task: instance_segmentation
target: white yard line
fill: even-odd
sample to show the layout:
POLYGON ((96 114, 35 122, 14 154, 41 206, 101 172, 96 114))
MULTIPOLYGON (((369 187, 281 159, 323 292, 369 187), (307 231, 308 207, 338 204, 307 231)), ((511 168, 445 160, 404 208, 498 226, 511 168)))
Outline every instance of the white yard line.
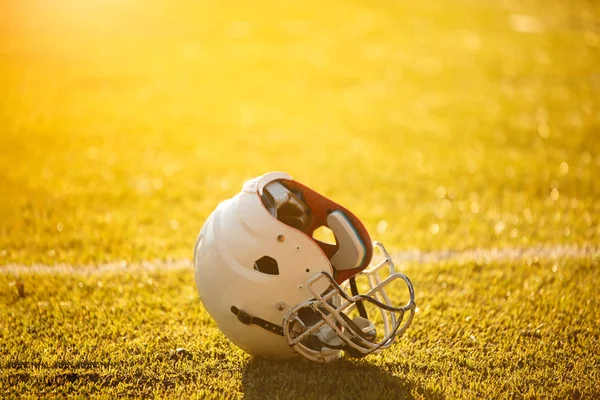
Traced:
POLYGON ((151 271, 162 270, 176 270, 192 268, 192 260, 176 260, 174 261, 151 261, 139 263, 115 262, 92 266, 88 265, 84 266, 75 266, 62 264, 52 265, 44 265, 40 264, 26 265, 11 264, 4 266, 0 266, 0 274, 26 274, 49 275, 93 275, 113 273, 121 273, 151 271))
MULTIPOLYGON (((600 247, 589 245, 538 245, 524 248, 497 248, 488 249, 480 248, 457 251, 450 250, 442 251, 421 252, 417 250, 413 251, 395 252, 392 256, 395 263, 409 262, 424 263, 447 262, 463 263, 476 262, 486 263, 525 260, 581 259, 586 258, 596 259, 600 258, 600 247)), ((50 275, 92 275, 112 273, 120 273, 167 270, 193 269, 193 262, 189 260, 161 261, 153 261, 138 263, 116 262, 92 266, 76 266, 60 264, 56 265, 25 265, 11 264, 4 266, 0 266, 0 274, 16 275, 21 274, 50 275)))
POLYGON ((528 247, 518 248, 511 247, 486 249, 482 248, 469 249, 461 251, 448 250, 444 251, 418 252, 420 251, 395 253, 394 261, 415 261, 421 263, 427 263, 447 261, 459 263, 476 262, 490 263, 493 262, 502 262, 516 260, 544 260, 565 259, 600 258, 600 247, 587 244, 589 245, 536 245, 528 247))

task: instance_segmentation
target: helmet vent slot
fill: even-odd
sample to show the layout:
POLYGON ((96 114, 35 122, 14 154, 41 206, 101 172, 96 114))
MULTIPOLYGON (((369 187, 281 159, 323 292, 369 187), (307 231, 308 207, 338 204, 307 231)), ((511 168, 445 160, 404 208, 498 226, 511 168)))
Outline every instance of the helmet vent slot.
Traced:
POLYGON ((254 262, 254 269, 262 273, 270 275, 279 275, 279 271, 277 261, 271 257, 267 256, 264 256, 254 262))

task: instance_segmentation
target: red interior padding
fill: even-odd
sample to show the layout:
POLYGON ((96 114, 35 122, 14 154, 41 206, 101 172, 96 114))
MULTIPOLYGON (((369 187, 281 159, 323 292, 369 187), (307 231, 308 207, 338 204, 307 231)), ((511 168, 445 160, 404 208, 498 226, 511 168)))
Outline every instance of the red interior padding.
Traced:
MULTIPOLYGON (((328 214, 336 210, 341 210, 355 228, 365 247, 366 253, 363 263, 358 267, 353 269, 347 270, 336 271, 335 280, 339 284, 360 272, 368 266, 371 260, 373 251, 370 235, 360 220, 346 208, 332 201, 311 189, 295 181, 284 181, 287 188, 293 191, 297 190, 302 192, 304 196, 304 200, 311 210, 313 219, 311 224, 305 232, 311 237, 316 229, 322 226, 327 226, 326 218, 328 214)), ((338 245, 333 245, 316 241, 321 247, 326 255, 331 258, 338 249, 338 245)))

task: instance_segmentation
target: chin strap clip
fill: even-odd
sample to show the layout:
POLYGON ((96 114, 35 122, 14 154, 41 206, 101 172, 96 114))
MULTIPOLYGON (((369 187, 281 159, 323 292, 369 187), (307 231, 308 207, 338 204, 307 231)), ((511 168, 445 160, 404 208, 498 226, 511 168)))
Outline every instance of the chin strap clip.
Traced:
POLYGON ((234 306, 230 309, 233 314, 237 316, 238 321, 246 325, 256 325, 268 331, 279 335, 284 337, 283 331, 283 327, 272 323, 265 320, 261 318, 253 316, 246 312, 241 310, 234 306))

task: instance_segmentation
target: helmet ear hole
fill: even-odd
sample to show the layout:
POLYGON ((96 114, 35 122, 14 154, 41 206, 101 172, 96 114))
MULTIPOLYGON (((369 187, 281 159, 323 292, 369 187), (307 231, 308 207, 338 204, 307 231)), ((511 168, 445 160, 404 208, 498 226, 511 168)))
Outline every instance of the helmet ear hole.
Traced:
POLYGON ((264 256, 254 262, 254 269, 262 273, 270 275, 279 275, 279 271, 277 261, 271 257, 267 256, 264 256))

